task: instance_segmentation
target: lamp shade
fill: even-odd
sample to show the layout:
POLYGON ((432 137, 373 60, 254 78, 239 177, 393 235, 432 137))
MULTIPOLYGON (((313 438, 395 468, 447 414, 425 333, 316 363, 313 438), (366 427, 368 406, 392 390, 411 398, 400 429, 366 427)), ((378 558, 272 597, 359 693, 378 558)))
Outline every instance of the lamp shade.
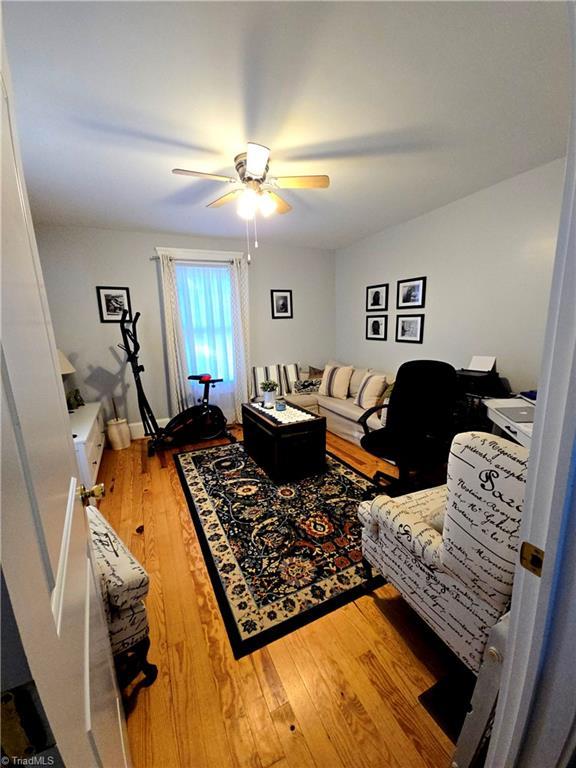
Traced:
POLYGON ((64 375, 72 373, 76 370, 61 350, 57 349, 58 357, 60 371, 61 375, 64 375))

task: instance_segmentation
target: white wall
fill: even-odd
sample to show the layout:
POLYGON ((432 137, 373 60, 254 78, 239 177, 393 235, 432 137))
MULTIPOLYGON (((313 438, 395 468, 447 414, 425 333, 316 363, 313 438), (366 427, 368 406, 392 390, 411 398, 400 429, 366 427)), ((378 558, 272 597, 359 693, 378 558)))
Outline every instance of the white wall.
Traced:
MULTIPOLYGON (((127 389, 128 415, 129 421, 139 421, 131 371, 124 370, 124 353, 116 347, 121 340, 118 324, 100 323, 95 290, 96 285, 129 286, 132 309, 142 313, 139 328, 142 347, 140 359, 146 370, 142 380, 157 419, 168 416, 158 272, 158 263, 151 260, 157 246, 245 251, 245 243, 239 241, 91 228, 36 225, 36 233, 58 347, 70 358, 77 371, 72 380, 87 401, 103 399, 109 414, 111 393, 118 395, 120 403, 127 389)), ((273 246, 263 241, 253 254, 250 270, 251 358, 254 365, 288 360, 319 364, 334 354, 334 261, 332 251, 286 246, 273 246), (294 320, 271 320, 270 289, 293 290, 294 320)))
POLYGON ((509 379, 515 391, 536 387, 542 353, 545 322, 559 218, 564 168, 564 160, 558 160, 512 178, 403 224, 390 228, 336 253, 336 354, 338 359, 393 372, 406 360, 427 358, 446 360, 459 368, 467 365, 473 354, 497 356, 498 371, 509 379), (426 309, 414 311, 425 313, 424 343, 420 345, 395 342, 396 303, 396 280, 427 275, 426 309), (388 341, 365 341, 365 287, 387 281, 390 287, 388 341))

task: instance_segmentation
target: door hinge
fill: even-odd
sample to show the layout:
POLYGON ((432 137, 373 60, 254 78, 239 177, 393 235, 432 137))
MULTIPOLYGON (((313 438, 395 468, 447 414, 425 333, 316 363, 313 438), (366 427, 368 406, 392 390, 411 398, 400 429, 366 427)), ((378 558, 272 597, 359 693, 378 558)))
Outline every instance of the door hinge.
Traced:
POLYGON ((532 573, 539 577, 541 576, 545 551, 526 541, 522 543, 520 550, 520 562, 523 567, 532 573))

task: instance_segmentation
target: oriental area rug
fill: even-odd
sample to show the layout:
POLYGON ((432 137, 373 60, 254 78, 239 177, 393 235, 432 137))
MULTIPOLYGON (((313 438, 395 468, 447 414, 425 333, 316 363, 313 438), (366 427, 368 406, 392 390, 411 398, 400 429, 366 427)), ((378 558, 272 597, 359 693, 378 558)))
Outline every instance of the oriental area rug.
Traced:
POLYGON ((276 485, 246 453, 241 442, 176 454, 174 458, 235 657, 239 658, 356 598, 362 593, 367 577, 362 561, 360 525, 357 518, 357 508, 362 499, 379 492, 371 481, 337 458, 327 454, 327 471, 296 482, 276 485))

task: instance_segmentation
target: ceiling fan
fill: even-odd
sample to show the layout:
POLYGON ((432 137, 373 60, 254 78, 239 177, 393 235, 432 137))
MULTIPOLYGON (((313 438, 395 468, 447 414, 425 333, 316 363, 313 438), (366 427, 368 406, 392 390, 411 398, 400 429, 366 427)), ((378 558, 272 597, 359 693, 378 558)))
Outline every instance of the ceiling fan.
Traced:
POLYGON ((233 189, 209 203, 207 207, 216 208, 230 202, 237 201, 237 211, 239 216, 247 220, 252 219, 259 210, 266 217, 275 212, 283 214, 292 210, 292 206, 277 193, 276 189, 299 189, 328 188, 331 179, 326 175, 288 176, 276 177, 268 176, 270 152, 269 148, 252 142, 247 142, 247 151, 237 155, 234 159, 237 176, 232 177, 177 168, 173 169, 171 173, 233 184, 233 189))

